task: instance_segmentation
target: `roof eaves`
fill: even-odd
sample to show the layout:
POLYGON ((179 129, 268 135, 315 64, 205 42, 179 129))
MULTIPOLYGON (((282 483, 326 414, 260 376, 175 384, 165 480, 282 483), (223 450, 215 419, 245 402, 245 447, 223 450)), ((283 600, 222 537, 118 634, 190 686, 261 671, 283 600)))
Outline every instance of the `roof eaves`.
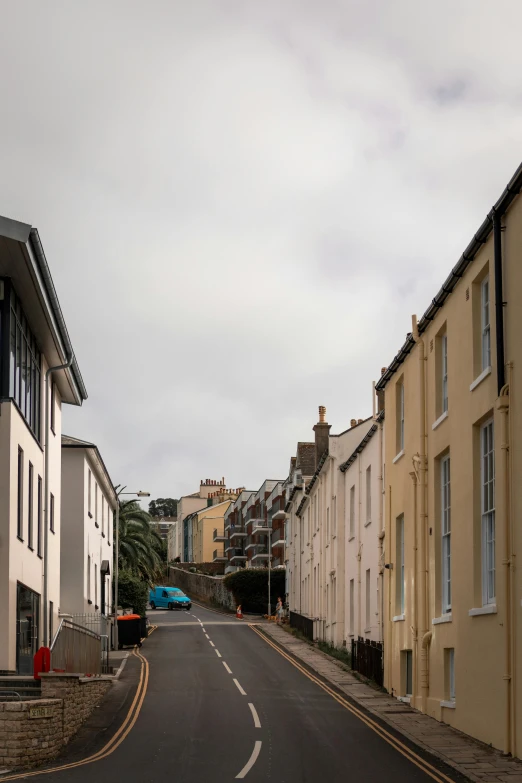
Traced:
MULTIPOLYGON (((505 214, 522 189, 522 165, 521 163, 499 198, 484 220, 434 299, 423 315, 418 324, 419 333, 423 333, 427 328, 454 289, 458 282, 481 248, 486 243, 493 229, 493 217, 495 213, 499 216, 505 214)), ((408 335, 405 343, 390 365, 380 378, 375 387, 377 391, 383 391, 387 383, 411 350, 415 342, 412 336, 408 335)))
POLYGON ((359 453, 361 453, 367 444, 371 439, 375 433, 378 429, 378 425, 374 424, 368 431, 365 436, 351 455, 346 461, 339 466, 339 470, 344 473, 348 468, 355 460, 359 453))

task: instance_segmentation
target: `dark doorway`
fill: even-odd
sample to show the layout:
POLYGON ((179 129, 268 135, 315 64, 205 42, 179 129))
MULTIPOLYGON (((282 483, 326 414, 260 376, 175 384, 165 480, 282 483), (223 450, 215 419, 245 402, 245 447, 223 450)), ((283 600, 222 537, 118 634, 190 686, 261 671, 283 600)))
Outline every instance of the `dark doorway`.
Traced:
POLYGON ((21 675, 33 674, 33 658, 38 648, 40 596, 33 591, 17 582, 17 673, 21 675))

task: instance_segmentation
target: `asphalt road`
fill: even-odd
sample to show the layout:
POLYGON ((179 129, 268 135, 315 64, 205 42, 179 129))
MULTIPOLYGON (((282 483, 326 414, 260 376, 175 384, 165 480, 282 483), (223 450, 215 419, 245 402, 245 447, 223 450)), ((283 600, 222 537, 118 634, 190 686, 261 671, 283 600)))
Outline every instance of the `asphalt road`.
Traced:
POLYGON ((59 783, 163 783, 168 780, 177 783, 228 783, 238 778, 253 783, 309 783, 384 780, 388 783, 425 783, 444 780, 434 769, 432 776, 419 768, 296 668, 254 632, 246 623, 194 606, 190 612, 158 610, 150 613, 151 621, 158 626, 141 649, 149 664, 149 677, 140 712, 128 735, 115 750, 100 760, 80 766, 44 773, 44 780, 59 783))

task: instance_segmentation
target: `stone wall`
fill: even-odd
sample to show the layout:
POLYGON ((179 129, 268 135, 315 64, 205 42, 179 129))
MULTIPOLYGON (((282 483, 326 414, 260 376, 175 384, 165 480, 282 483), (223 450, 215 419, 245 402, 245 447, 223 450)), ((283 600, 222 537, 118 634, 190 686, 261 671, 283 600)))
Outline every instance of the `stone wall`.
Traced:
POLYGON ((170 566, 169 571, 169 584, 180 588, 190 597, 197 600, 230 610, 235 611, 236 607, 232 592, 226 587, 221 578, 191 573, 179 568, 170 566))
POLYGON ((52 759, 57 756, 63 744, 63 713, 61 700, 55 699, 44 699, 24 702, 0 703, 0 767, 32 767, 52 759), (43 707, 50 708, 52 717, 30 718, 30 708, 43 707))
POLYGON ((0 766, 9 767, 32 767, 56 757, 63 746, 67 744, 103 697, 112 684, 110 680, 87 678, 77 675, 52 673, 42 676, 42 698, 24 702, 0 703, 0 766), (31 718, 31 711, 39 707, 49 708, 51 716, 31 718))
POLYGON ((194 563, 176 563, 173 567, 186 571, 195 568, 199 571, 201 571, 208 575, 216 576, 220 575, 224 575, 226 565, 228 565, 228 561, 226 562, 220 561, 222 562, 194 563))
POLYGON ((111 681, 84 677, 79 677, 78 675, 50 673, 42 676, 42 698, 55 698, 63 700, 63 745, 67 744, 103 697, 111 685, 111 681))

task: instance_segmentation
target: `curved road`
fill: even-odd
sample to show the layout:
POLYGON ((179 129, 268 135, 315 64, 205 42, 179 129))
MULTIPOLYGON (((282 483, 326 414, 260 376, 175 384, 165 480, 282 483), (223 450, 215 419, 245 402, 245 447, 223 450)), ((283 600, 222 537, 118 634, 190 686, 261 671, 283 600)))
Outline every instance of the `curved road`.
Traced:
POLYGON ((422 770, 283 657, 245 623, 194 605, 191 612, 151 611, 150 616, 157 628, 141 649, 148 662, 148 682, 137 719, 126 737, 112 752, 95 762, 30 776, 54 783, 163 783, 168 780, 177 783, 229 783, 239 778, 251 783, 307 783, 384 780, 388 783, 428 783, 435 780, 441 783, 458 779, 446 770, 422 770))

